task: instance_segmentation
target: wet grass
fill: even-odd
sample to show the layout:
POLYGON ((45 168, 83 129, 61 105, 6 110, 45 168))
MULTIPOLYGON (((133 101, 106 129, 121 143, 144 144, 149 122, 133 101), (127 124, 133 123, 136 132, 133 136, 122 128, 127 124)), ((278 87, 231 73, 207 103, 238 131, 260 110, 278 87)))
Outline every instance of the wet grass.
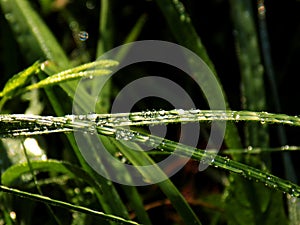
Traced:
MULTIPOLYGON (((300 224, 298 173, 299 168, 295 160, 299 153, 298 132, 299 128, 298 107, 295 103, 297 84, 293 79, 298 46, 297 13, 293 11, 300 7, 299 2, 291 1, 282 4, 260 1, 213 1, 206 3, 195 1, 170 1, 166 0, 148 1, 46 1, 0 0, 1 5, 0 62, 1 75, 0 156, 1 175, 0 198, 0 224, 199 224, 300 224), (208 66, 220 86, 226 109, 218 111, 209 109, 200 89, 189 78, 178 71, 161 64, 142 63, 122 69, 106 82, 92 113, 74 116, 72 109, 74 102, 80 110, 89 112, 89 103, 97 89, 128 54, 126 48, 111 60, 99 60, 100 56, 118 45, 144 39, 155 39, 173 42, 185 47, 197 54, 208 66), (195 103, 196 109, 171 109, 169 103, 154 98, 141 100, 134 107, 134 111, 110 114, 111 106, 118 92, 133 80, 140 78, 140 74, 162 76, 173 80, 187 92, 195 103), (99 175, 86 159, 78 142, 79 135, 84 138, 84 145, 107 174, 121 176, 121 181, 134 183, 137 176, 146 182, 157 181, 147 186, 130 186, 111 181, 103 174, 99 175), (223 144, 217 155, 205 150, 211 128, 217 121, 227 121, 223 144), (179 143, 180 123, 201 124, 201 134, 197 145, 192 147, 179 143), (170 155, 190 157, 185 166, 169 179, 156 164, 170 155), (119 162, 110 167, 95 145, 95 137, 100 138, 107 151, 119 162), (162 124, 167 128, 166 138, 149 134, 152 128, 162 128, 162 124), (138 168, 135 175, 128 173, 126 165, 132 165, 138 168), (211 164, 205 171, 199 171, 198 163, 211 164), (75 90, 80 79, 85 79, 84 89, 75 90), (277 14, 284 15, 281 23, 272 22, 277 14), (154 165, 151 170, 140 169, 147 165, 154 165), (146 147, 154 149, 150 151, 135 151, 146 147), (288 30, 292 35, 281 35, 288 30)), ((215 95, 214 90, 210 90, 209 96, 215 95)))

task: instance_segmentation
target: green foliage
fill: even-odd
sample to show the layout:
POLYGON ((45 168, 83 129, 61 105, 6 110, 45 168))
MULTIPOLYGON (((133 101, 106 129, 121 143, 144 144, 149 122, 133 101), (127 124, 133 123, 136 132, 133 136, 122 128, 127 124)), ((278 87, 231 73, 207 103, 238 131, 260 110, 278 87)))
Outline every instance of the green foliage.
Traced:
MULTIPOLYGON (((273 95, 278 98, 275 68, 272 64, 265 9, 275 3, 265 6, 262 0, 256 6, 250 1, 229 1, 228 5, 221 1, 209 3, 173 0, 142 1, 137 4, 112 0, 93 1, 11 0, 0 0, 2 12, 0 21, 8 25, 1 27, 0 40, 5 40, 6 32, 11 40, 0 52, 1 68, 10 67, 9 61, 16 62, 15 75, 5 73, 14 69, 10 68, 3 71, 0 111, 0 162, 1 174, 0 197, 0 224, 162 224, 299 224, 300 213, 299 204, 300 188, 297 184, 296 166, 286 152, 297 155, 299 142, 291 142, 294 146, 289 146, 283 125, 299 129, 300 118, 286 114, 280 114, 279 99, 274 100, 276 113, 266 113, 275 110, 268 105, 268 84, 263 76, 268 75, 273 95), (89 102, 93 101, 93 95, 105 81, 92 79, 97 76, 106 77, 121 63, 130 49, 123 48, 114 59, 96 60, 105 52, 120 44, 154 37, 178 43, 198 54, 213 72, 226 102, 226 110, 201 110, 206 101, 187 79, 180 77, 178 82, 197 100, 197 109, 169 109, 167 104, 158 101, 149 107, 146 101, 136 105, 136 111, 110 114, 111 103, 118 90, 140 74, 166 74, 170 72, 160 65, 152 68, 148 66, 119 71, 123 75, 107 81, 97 100, 96 113, 72 116, 72 103, 75 92, 78 96, 76 104, 83 109, 89 109, 89 102), (138 167, 137 172, 147 181, 159 178, 164 181, 145 187, 135 187, 115 183, 95 172, 82 156, 72 131, 92 133, 101 140, 107 151, 121 163, 110 165, 117 174, 130 182, 134 179, 124 163, 138 167), (232 18, 223 24, 234 31, 234 40, 227 37, 224 30, 216 35, 203 33, 200 26, 205 26, 201 21, 209 17, 201 7, 218 7, 220 3, 224 7, 223 12, 232 18), (211 121, 227 121, 227 126, 222 151, 217 156, 201 149, 205 145, 211 121), (204 125, 201 130, 204 134, 196 149, 178 142, 176 123, 196 123, 204 125), (156 163, 174 153, 181 157, 192 156, 184 168, 170 179, 156 163), (233 71, 237 74, 232 78, 223 63, 214 54, 218 47, 231 46, 226 49, 234 52, 234 44, 237 52, 228 57, 228 63, 236 67, 233 71), (148 133, 147 126, 160 126, 164 124, 174 129, 165 139, 148 133), (200 162, 205 157, 211 160, 211 166, 207 171, 199 172, 192 162, 200 162), (230 89, 239 90, 228 82, 240 80, 241 90, 237 105, 233 100, 238 95, 230 89), (17 62, 7 49, 17 44, 21 61, 17 62), (78 36, 81 30, 89 31, 89 40, 80 40, 78 36), (83 89, 77 90, 77 84, 82 77, 87 81, 83 89), (38 115, 31 115, 32 103, 36 105, 38 115), (34 138, 35 144, 27 145, 27 137, 34 138), (152 147, 151 151, 143 151, 142 146, 152 147), (278 128, 278 136, 274 135, 273 127, 278 128), (31 106, 22 103, 30 99, 31 106), (155 166, 147 170, 148 165, 155 166)), ((111 172, 104 157, 98 153, 91 136, 85 136, 85 146, 107 175, 111 172)), ((207 95, 214 96, 216 90, 210 89, 207 95)), ((201 71, 192 75, 197 79, 201 71)), ((215 27, 209 26, 208 33, 215 27)), ((194 62, 186 62, 192 67, 194 62)))

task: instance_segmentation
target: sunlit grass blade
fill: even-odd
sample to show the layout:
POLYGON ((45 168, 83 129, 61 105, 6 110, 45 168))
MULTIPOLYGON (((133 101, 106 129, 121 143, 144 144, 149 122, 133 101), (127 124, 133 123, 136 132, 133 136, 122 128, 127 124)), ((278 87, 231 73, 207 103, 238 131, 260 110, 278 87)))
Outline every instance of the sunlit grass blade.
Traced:
POLYGON ((82 78, 92 78, 96 76, 101 76, 110 74, 112 71, 105 69, 98 69, 96 70, 90 71, 86 71, 74 73, 66 74, 62 75, 60 74, 56 74, 52 76, 46 78, 42 80, 37 83, 35 83, 24 88, 24 91, 29 91, 34 89, 47 87, 59 84, 65 82, 82 78))
POLYGON ((0 93, 0 98, 2 98, 0 101, 0 111, 5 103, 9 98, 13 97, 16 92, 23 86, 28 82, 28 80, 31 76, 36 74, 39 68, 40 64, 39 62, 35 62, 33 65, 27 68, 23 71, 15 75, 7 81, 3 89, 0 93))
MULTIPOLYGON (((281 114, 276 114, 264 112, 240 111, 223 111, 201 110, 192 109, 192 110, 181 110, 159 111, 151 111, 146 114, 143 112, 106 114, 69 115, 59 117, 17 114, 0 115, 0 125, 2 129, 0 133, 2 138, 6 137, 21 136, 27 136, 39 134, 44 134, 56 132, 67 132, 85 130, 90 132, 94 132, 96 127, 100 132, 102 126, 111 127, 138 126, 149 125, 156 125, 174 123, 201 122, 214 121, 230 121, 237 122, 241 121, 250 122, 259 122, 263 126, 266 124, 280 124, 292 126, 300 126, 300 117, 281 114)), ((103 128, 103 133, 105 132, 106 128, 103 128)))
POLYGON ((25 198, 27 198, 31 200, 38 201, 51 205, 64 208, 70 210, 72 210, 84 213, 98 217, 104 219, 104 220, 113 222, 121 224, 126 224, 139 225, 136 222, 124 219, 120 217, 93 210, 85 207, 79 206, 62 201, 49 198, 49 197, 44 196, 23 191, 13 188, 1 185, 0 186, 0 191, 9 193, 18 196, 25 198))
POLYGON ((13 92, 17 89, 25 85, 28 80, 28 78, 37 73, 38 70, 40 66, 40 64, 39 62, 35 62, 33 65, 27 68, 23 71, 15 75, 7 81, 3 89, 0 93, 0 97, 6 96, 7 97, 11 97, 11 92, 13 92))

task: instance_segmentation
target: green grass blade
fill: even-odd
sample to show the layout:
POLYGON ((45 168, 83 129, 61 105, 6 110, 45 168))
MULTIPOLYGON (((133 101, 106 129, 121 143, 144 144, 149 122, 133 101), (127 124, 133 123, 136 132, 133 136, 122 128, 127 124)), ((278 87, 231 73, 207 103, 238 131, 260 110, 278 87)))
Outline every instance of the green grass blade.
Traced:
MULTIPOLYGON (((230 0, 232 18, 235 31, 236 45, 238 53, 238 57, 241 76, 242 91, 243 99, 243 108, 252 111, 259 111, 266 110, 266 103, 264 79, 264 68, 262 64, 256 28, 253 14, 252 1, 238 1, 230 0)), ((282 223, 286 221, 282 197, 280 194, 269 191, 266 187, 251 182, 247 182, 235 175, 231 177, 232 182, 228 189, 229 194, 226 200, 227 204, 226 211, 229 215, 229 220, 237 220, 241 222, 247 215, 249 218, 246 223, 244 220, 243 224, 255 224, 259 223, 270 224, 275 223, 269 218, 274 218, 273 214, 277 209, 277 215, 276 222, 282 223), (235 213, 238 208, 240 213, 235 213), (247 194, 240 194, 241 192, 247 194), (232 207, 234 205, 238 207, 232 207)), ((245 132, 245 142, 246 146, 263 147, 268 147, 269 143, 269 136, 267 126, 260 126, 257 124, 246 123, 244 128, 245 132)), ((271 160, 269 155, 264 154, 248 156, 240 155, 233 155, 234 159, 242 160, 255 167, 271 169, 271 160)))
MULTIPOLYGON (((77 166, 71 164, 67 162, 54 160, 49 160, 45 161, 32 161, 31 164, 32 169, 37 171, 46 172, 56 172, 64 174, 74 179, 80 179, 86 182, 93 187, 99 192, 102 192, 101 189, 100 185, 96 182, 94 178, 89 175, 86 171, 77 166)), ((10 167, 5 171, 3 173, 1 177, 1 181, 3 185, 10 186, 19 178, 24 174, 30 172, 30 168, 27 163, 23 163, 21 164, 17 164, 13 165, 10 167)))
POLYGON ((15 75, 7 81, 3 89, 0 93, 0 97, 6 96, 7 97, 11 97, 13 92, 17 89, 25 85, 28 80, 28 78, 37 73, 38 70, 40 66, 40 64, 39 62, 35 62, 33 65, 27 68, 23 71, 15 75))
POLYGON ((112 48, 114 44, 114 37, 113 12, 112 12, 114 1, 110 0, 101 0, 100 18, 99 25, 99 31, 100 35, 98 39, 97 50, 97 58, 101 56, 104 53, 112 48))
POLYGON ((123 189, 125 193, 128 198, 130 206, 134 209, 136 216, 141 223, 146 225, 150 225, 152 224, 150 219, 149 216, 145 210, 141 196, 138 192, 136 188, 137 187, 125 186, 127 185, 122 185, 122 189, 123 189))
POLYGON ((6 192, 14 195, 30 199, 35 201, 39 201, 43 203, 68 209, 68 210, 72 210, 84 213, 105 219, 107 221, 115 222, 121 224, 128 224, 139 225, 136 222, 124 219, 120 217, 108 214, 94 210, 84 207, 57 200, 44 196, 36 194, 30 193, 16 189, 1 185, 0 186, 0 191, 6 192))
POLYGON ((39 57, 38 59, 44 60, 48 59, 55 60, 58 65, 63 68, 67 67, 69 62, 64 52, 51 32, 43 21, 34 10, 33 10, 28 1, 22 0, 0 0, 3 12, 6 18, 9 22, 12 28, 15 33, 17 41, 19 42, 24 54, 28 61, 35 60, 39 57))
MULTIPOLYGON (((270 85, 270 89, 273 103, 274 103, 274 109, 276 113, 280 113, 282 111, 275 77, 275 71, 273 65, 271 54, 271 50, 269 41, 269 37, 267 28, 266 15, 266 8, 263 0, 259 0, 257 5, 258 15, 259 34, 261 47, 262 57, 263 57, 266 73, 267 78, 270 85)), ((295 201, 299 201, 298 199, 294 200, 293 198, 287 198, 289 210, 289 214, 291 222, 291 224, 300 224, 300 211, 299 204, 295 203, 295 201)), ((297 184, 297 179, 296 172, 294 168, 292 162, 291 157, 288 153, 283 155, 283 159, 285 171, 285 175, 287 179, 291 180, 297 184)), ((282 126, 278 126, 277 129, 279 140, 281 145, 287 145, 287 137, 285 132, 285 128, 282 126)))
POLYGON ((18 73, 8 80, 3 89, 0 93, 0 99, 1 97, 0 104, 0 112, 3 107, 6 101, 14 96, 21 87, 25 85, 28 80, 32 75, 36 74, 40 65, 40 63, 39 62, 35 62, 34 64, 23 71, 18 73))
MULTIPOLYGON (((99 30, 100 36, 98 40, 97 49, 97 58, 99 57, 114 46, 114 30, 113 19, 114 17, 112 12, 114 5, 114 1, 106 0, 101 0, 101 6, 99 26, 99 30)), ((132 193, 128 199, 131 205, 135 211, 138 218, 144 224, 152 224, 147 214, 144 209, 142 201, 135 187, 123 186, 122 187, 127 194, 132 193)), ((111 81, 107 81, 101 92, 100 100, 96 110, 99 112, 107 113, 110 107, 110 100, 112 85, 111 81)), ((115 146, 111 146, 111 141, 106 137, 102 137, 102 142, 105 143, 106 148, 113 153, 115 150, 115 146)), ((92 87, 93 89, 92 94, 98 93, 99 88, 99 84, 95 81, 92 87)), ((140 22, 137 29, 133 29, 131 40, 134 40, 139 32, 140 22)), ((125 177, 128 175, 128 179, 131 179, 127 173, 126 175, 126 170, 121 170, 125 177)), ((115 59, 119 60, 120 58, 115 59)), ((101 82, 101 80, 98 81, 101 82)))
POLYGON ((158 177, 165 178, 165 180, 157 184, 171 202, 173 206, 177 211, 181 217, 185 224, 202 224, 194 212, 185 200, 183 196, 175 186, 168 178, 166 175, 155 163, 138 145, 135 145, 134 149, 140 149, 140 151, 133 151, 122 145, 120 142, 114 141, 114 143, 123 154, 133 165, 138 166, 153 165, 153 166, 151 171, 147 170, 146 173, 144 169, 141 173, 143 173, 144 179, 149 181, 153 180, 153 177, 158 177))
MULTIPOLYGON (((32 8, 28 2, 24 0, 16 0, 8 1, 2 0, 0 3, 5 14, 17 38, 18 42, 22 49, 28 61, 35 59, 47 59, 56 63, 57 67, 54 73, 58 73, 63 69, 70 67, 70 63, 62 49, 55 39, 51 32, 40 17, 38 15, 32 8), (18 31, 18 27, 23 29, 19 30, 18 31)), ((61 106, 61 102, 55 95, 51 89, 45 87, 45 91, 57 116, 67 114, 61 106)), ((85 170, 91 175, 93 172, 89 166, 87 165, 80 152, 72 135, 67 135, 69 141, 78 159, 85 170)), ((76 90, 77 82, 75 81, 64 83, 59 84, 67 94, 72 97, 76 90)), ((98 193, 97 196, 104 209, 108 211, 114 211, 114 206, 109 204, 109 199, 105 199, 106 196, 101 197, 98 193)), ((85 103, 89 100, 89 95, 85 92, 81 92, 82 100, 79 104, 85 108, 85 103)), ((100 180, 104 182, 102 185, 103 187, 107 186, 107 189, 114 190, 113 185, 108 185, 107 181, 100 180)), ((121 199, 116 191, 111 191, 116 201, 121 199)), ((120 201, 118 201, 118 206, 125 205, 120 201)), ((39 75, 40 78, 44 79, 43 75, 39 75)), ((126 213, 121 216, 126 217, 126 213)), ((52 73, 47 75, 53 75, 52 73)), ((124 211, 120 211, 122 214, 124 211)))
POLYGON ((64 82, 70 81, 82 78, 86 78, 90 79, 96 76, 101 76, 110 74, 112 72, 111 70, 103 69, 97 69, 99 70, 87 71, 80 72, 74 73, 61 75, 60 73, 46 78, 42 80, 37 83, 28 86, 23 90, 25 91, 29 91, 34 89, 47 87, 63 83, 64 82))
MULTIPOLYGON (((87 131, 92 132, 95 126, 100 130, 102 126, 107 126, 116 128, 119 127, 133 126, 156 125, 174 123, 201 122, 214 121, 230 121, 237 122, 241 121, 252 122, 258 122, 263 126, 266 124, 281 124, 300 127, 300 117, 281 114, 276 114, 264 112, 240 111, 222 111, 200 110, 195 109, 189 110, 181 110, 159 111, 151 111, 146 114, 143 112, 109 114, 68 115, 60 117, 17 114, 4 114, 0 115, 0 125, 2 129, 0 132, 2 138, 18 136, 27 136, 57 132, 65 132, 86 130, 87 131)), ((105 133, 105 128, 103 128, 103 133, 105 133)), ((253 148, 251 145, 249 148, 253 148)))

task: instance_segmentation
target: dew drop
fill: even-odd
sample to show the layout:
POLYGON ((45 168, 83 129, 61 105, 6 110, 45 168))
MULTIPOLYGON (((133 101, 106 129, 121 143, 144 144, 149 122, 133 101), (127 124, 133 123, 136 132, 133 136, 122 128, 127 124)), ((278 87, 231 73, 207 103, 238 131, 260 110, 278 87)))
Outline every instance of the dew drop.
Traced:
POLYGON ((186 15, 185 14, 181 14, 180 17, 180 19, 183 23, 186 19, 186 15))
POLYGON ((253 147, 252 146, 248 146, 247 149, 249 151, 253 150, 253 147))
POLYGON ((91 10, 92 10, 96 7, 95 6, 94 2, 89 0, 89 1, 86 2, 86 7, 91 10))
POLYGON ((85 31, 80 31, 78 35, 80 41, 85 41, 89 38, 89 34, 85 31))
POLYGON ((123 140, 127 141, 132 139, 134 135, 131 131, 127 130, 117 130, 116 132, 116 136, 115 136, 117 140, 123 140))
POLYGON ((290 146, 289 145, 285 145, 280 148, 283 150, 289 150, 290 146))
POLYGON ((191 114, 196 114, 200 113, 200 110, 196 109, 190 109, 189 112, 191 114))
POLYGON ((237 112, 234 116, 235 121, 236 120, 239 120, 240 118, 240 116, 237 112))
POLYGON ((13 220, 17 219, 16 218, 16 213, 13 211, 12 210, 9 214, 10 218, 13 220))
POLYGON ((10 22, 14 22, 15 18, 12 13, 7 13, 6 15, 5 13, 5 18, 10 22))
POLYGON ((93 121, 97 121, 95 120, 99 117, 98 116, 96 113, 92 112, 88 114, 87 113, 86 119, 87 117, 87 120, 93 121))

